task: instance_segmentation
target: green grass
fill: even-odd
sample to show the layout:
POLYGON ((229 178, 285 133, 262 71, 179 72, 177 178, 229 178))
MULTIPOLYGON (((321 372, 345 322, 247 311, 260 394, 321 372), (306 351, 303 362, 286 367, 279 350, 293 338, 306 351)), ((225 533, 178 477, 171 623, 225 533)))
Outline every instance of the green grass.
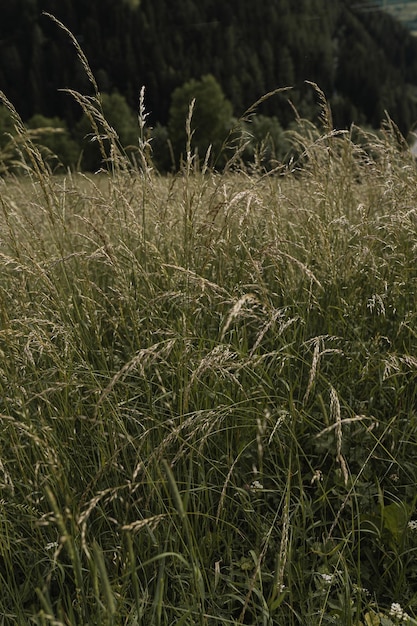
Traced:
POLYGON ((95 176, 53 176, 17 118, 21 174, 0 179, 0 492, 0 624, 52 625, 323 625, 390 626, 404 622, 396 603, 414 619, 417 615, 417 535, 415 530, 417 417, 417 171, 415 161, 389 119, 382 134, 333 133, 325 107, 322 127, 300 121, 299 133, 292 134, 294 160, 269 173, 235 164, 222 173, 198 168, 191 154, 178 176, 160 177, 152 169, 145 139, 135 168, 120 153, 115 136, 107 171, 95 176))

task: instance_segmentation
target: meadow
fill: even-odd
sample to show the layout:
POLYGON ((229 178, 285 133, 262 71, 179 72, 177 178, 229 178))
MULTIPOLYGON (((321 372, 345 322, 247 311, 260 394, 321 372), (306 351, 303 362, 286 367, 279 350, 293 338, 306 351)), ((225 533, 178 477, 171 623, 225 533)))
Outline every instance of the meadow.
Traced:
MULTIPOLYGON (((191 118, 184 162, 178 173, 161 177, 153 168, 142 108, 139 120, 139 147, 135 164, 122 153, 112 128, 98 138, 108 159, 100 175, 56 174, 3 95, 15 121, 18 168, 0 178, 0 624, 74 625, 304 625, 389 626, 417 622, 417 527, 416 505, 417 384, 417 164, 389 117, 380 133, 333 130, 325 100, 317 126, 300 119, 289 137, 292 157, 266 171, 260 151, 252 164, 242 163, 238 145, 222 172, 198 162, 191 148, 191 118)), ((99 100, 78 98, 94 120, 100 117, 99 100)))

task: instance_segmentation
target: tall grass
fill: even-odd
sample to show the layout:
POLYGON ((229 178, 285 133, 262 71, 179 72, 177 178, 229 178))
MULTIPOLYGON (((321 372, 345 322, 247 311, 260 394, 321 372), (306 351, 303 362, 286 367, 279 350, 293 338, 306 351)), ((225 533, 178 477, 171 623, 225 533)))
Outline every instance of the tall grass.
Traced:
MULTIPOLYGON (((272 625, 327 624, 392 626, 417 616, 417 536, 415 528, 417 417, 417 308, 417 171, 413 157, 389 118, 382 133, 334 132, 324 100, 322 120, 315 126, 302 120, 291 137, 294 157, 271 173, 234 165, 223 173, 198 168, 189 148, 187 162, 177 176, 161 177, 152 169, 141 104, 140 141, 136 167, 125 158, 110 127, 102 148, 107 163, 101 174, 53 176, 10 103, 3 97, 15 117, 21 174, 0 179, 0 420, 0 623, 49 625, 230 624, 272 625)), ((78 100, 102 126, 99 94, 78 100)))

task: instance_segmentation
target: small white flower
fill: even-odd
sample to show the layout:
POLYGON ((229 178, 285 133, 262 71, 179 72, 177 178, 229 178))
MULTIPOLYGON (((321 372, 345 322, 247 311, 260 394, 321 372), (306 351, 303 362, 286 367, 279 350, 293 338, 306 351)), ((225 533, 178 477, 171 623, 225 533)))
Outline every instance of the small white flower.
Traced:
POLYGON ((253 491, 263 490, 264 488, 261 482, 257 480, 255 480, 251 483, 250 488, 253 491))
POLYGON ((417 531, 417 520, 412 520, 408 522, 408 528, 413 531, 417 531))
POLYGON ((335 570, 332 574, 320 572, 317 572, 317 573, 325 583, 330 584, 332 584, 337 576, 342 576, 343 573, 339 570, 335 570))
POLYGON ((358 594, 362 594, 366 596, 369 596, 370 594, 369 590, 365 588, 362 588, 355 584, 353 584, 353 592, 358 594))
POLYGON ((402 609, 399 603, 392 603, 391 606, 390 612, 390 616, 395 617, 399 615, 397 614, 402 614, 402 609))
POLYGON ((330 584, 333 580, 333 575, 325 573, 320 573, 320 577, 327 583, 330 584))
POLYGON ((406 622, 410 621, 410 618, 408 614, 404 611, 399 603, 392 603, 389 615, 394 618, 400 620, 404 622, 406 622))
POLYGON ((50 550, 58 547, 58 542, 51 542, 47 544, 46 543, 45 549, 49 551, 50 550))

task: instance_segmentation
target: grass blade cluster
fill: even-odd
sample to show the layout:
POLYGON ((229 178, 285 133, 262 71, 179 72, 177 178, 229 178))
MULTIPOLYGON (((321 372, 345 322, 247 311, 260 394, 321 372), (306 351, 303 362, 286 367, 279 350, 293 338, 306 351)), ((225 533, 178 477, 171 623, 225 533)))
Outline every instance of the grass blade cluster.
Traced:
MULTIPOLYGON (((359 131, 334 133, 327 108, 320 129, 300 119, 292 135, 293 157, 272 172, 233 166, 221 173, 197 167, 189 145, 187 162, 179 174, 162 178, 152 169, 146 140, 138 148, 146 153, 135 167, 114 147, 101 174, 53 176, 16 116, 22 161, 20 176, 5 175, 0 181, 0 584, 0 612, 3 624, 203 625, 398 624, 417 615, 415 502, 417 425, 417 309, 417 167, 390 119, 379 135, 359 131)), ((94 100, 86 101, 94 119, 94 100)))

